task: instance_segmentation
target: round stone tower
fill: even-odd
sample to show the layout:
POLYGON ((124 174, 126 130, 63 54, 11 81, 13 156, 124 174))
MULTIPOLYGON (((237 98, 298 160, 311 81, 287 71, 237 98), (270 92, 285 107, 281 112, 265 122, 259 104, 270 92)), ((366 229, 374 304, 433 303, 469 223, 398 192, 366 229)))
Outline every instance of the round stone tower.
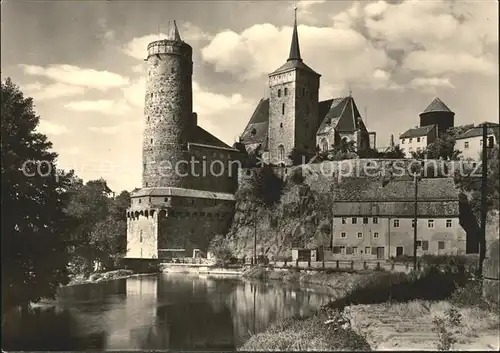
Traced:
POLYGON ((193 69, 192 54, 192 47, 181 40, 175 21, 169 27, 167 38, 150 43, 147 48, 147 70, 144 113, 145 123, 143 138, 143 188, 158 187, 188 187, 189 172, 188 163, 187 145, 196 127, 196 122, 192 110, 192 73, 193 69))
POLYGON ((440 136, 450 128, 454 126, 454 119, 455 113, 450 110, 450 108, 437 97, 436 97, 424 111, 420 115, 420 127, 431 125, 437 125, 438 135, 440 136))

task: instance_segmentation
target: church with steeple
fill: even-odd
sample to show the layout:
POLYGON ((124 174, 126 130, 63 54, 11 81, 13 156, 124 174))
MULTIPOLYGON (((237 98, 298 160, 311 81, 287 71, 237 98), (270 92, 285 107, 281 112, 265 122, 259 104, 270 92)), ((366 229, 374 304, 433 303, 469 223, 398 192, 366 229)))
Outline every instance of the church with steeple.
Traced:
POLYGON ((248 152, 260 151, 264 160, 274 165, 290 165, 289 156, 293 149, 315 153, 318 149, 325 152, 332 149, 342 141, 353 141, 357 151, 364 150, 374 146, 370 146, 370 136, 360 114, 352 96, 340 97, 319 101, 320 80, 321 76, 304 62, 301 56, 297 23, 296 7, 295 12, 293 31, 289 55, 285 63, 268 75, 269 96, 261 99, 257 105, 243 133, 240 137, 240 142, 244 145, 248 152))

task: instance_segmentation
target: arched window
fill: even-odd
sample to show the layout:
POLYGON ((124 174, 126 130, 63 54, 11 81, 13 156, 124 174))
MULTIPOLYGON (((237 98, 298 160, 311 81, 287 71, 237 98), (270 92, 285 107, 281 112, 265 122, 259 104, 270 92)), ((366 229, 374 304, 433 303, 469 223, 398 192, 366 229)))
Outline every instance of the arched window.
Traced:
POLYGON ((278 89, 278 97, 281 97, 281 89, 278 89))
POLYGON ((283 161, 285 158, 285 150, 283 145, 279 145, 278 148, 278 159, 279 161, 283 161))
POLYGON ((284 95, 286 96, 288 93, 288 91, 286 87, 284 89, 284 95))
POLYGON ((329 148, 328 140, 325 138, 324 137, 321 141, 321 148, 323 152, 327 152, 329 148))

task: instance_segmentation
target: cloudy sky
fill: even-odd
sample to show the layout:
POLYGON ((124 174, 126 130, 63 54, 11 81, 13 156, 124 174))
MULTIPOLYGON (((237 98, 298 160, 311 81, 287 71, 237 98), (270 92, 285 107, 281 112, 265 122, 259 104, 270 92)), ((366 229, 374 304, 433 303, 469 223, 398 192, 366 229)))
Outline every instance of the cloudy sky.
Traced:
MULTIPOLYGON (((230 145, 242 132, 260 98, 267 94, 267 74, 287 61, 293 20, 293 1, 56 1, 21 1, 5 0, 1 6, 1 61, 2 77, 10 76, 35 101, 37 113, 41 116, 40 130, 48 135, 59 155, 59 166, 65 169, 74 169, 85 181, 103 176, 114 190, 131 189, 141 184, 141 157, 143 106, 143 66, 147 44, 166 33, 168 20, 176 19, 183 39, 193 47, 194 73, 193 77, 194 109, 198 113, 200 125, 230 145)), ((349 94, 349 86, 369 129, 377 132, 377 146, 387 146, 391 134, 397 135, 418 124, 418 114, 438 95, 456 114, 455 124, 498 120, 498 6, 496 0, 423 0, 389 1, 299 1, 298 6, 299 34, 302 56, 307 64, 321 74, 320 100, 349 94)))

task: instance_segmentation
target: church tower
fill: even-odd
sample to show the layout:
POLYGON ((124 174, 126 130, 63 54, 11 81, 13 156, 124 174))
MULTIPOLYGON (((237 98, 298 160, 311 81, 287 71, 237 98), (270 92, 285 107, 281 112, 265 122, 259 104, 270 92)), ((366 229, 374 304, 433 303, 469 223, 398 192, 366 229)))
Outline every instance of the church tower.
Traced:
POLYGON ((147 70, 144 113, 145 125, 143 136, 143 165, 142 188, 163 187, 188 187, 187 166, 188 157, 187 150, 187 143, 193 134, 197 124, 195 115, 193 114, 192 91, 192 77, 193 67, 191 46, 182 41, 175 21, 169 24, 167 38, 149 43, 147 49, 147 70))
POLYGON ((270 162, 276 164, 289 164, 288 157, 293 148, 305 149, 312 152, 316 149, 315 134, 319 125, 318 108, 320 75, 305 64, 301 58, 297 27, 297 8, 295 7, 293 31, 289 57, 286 63, 269 75, 269 118, 268 145, 270 162))

